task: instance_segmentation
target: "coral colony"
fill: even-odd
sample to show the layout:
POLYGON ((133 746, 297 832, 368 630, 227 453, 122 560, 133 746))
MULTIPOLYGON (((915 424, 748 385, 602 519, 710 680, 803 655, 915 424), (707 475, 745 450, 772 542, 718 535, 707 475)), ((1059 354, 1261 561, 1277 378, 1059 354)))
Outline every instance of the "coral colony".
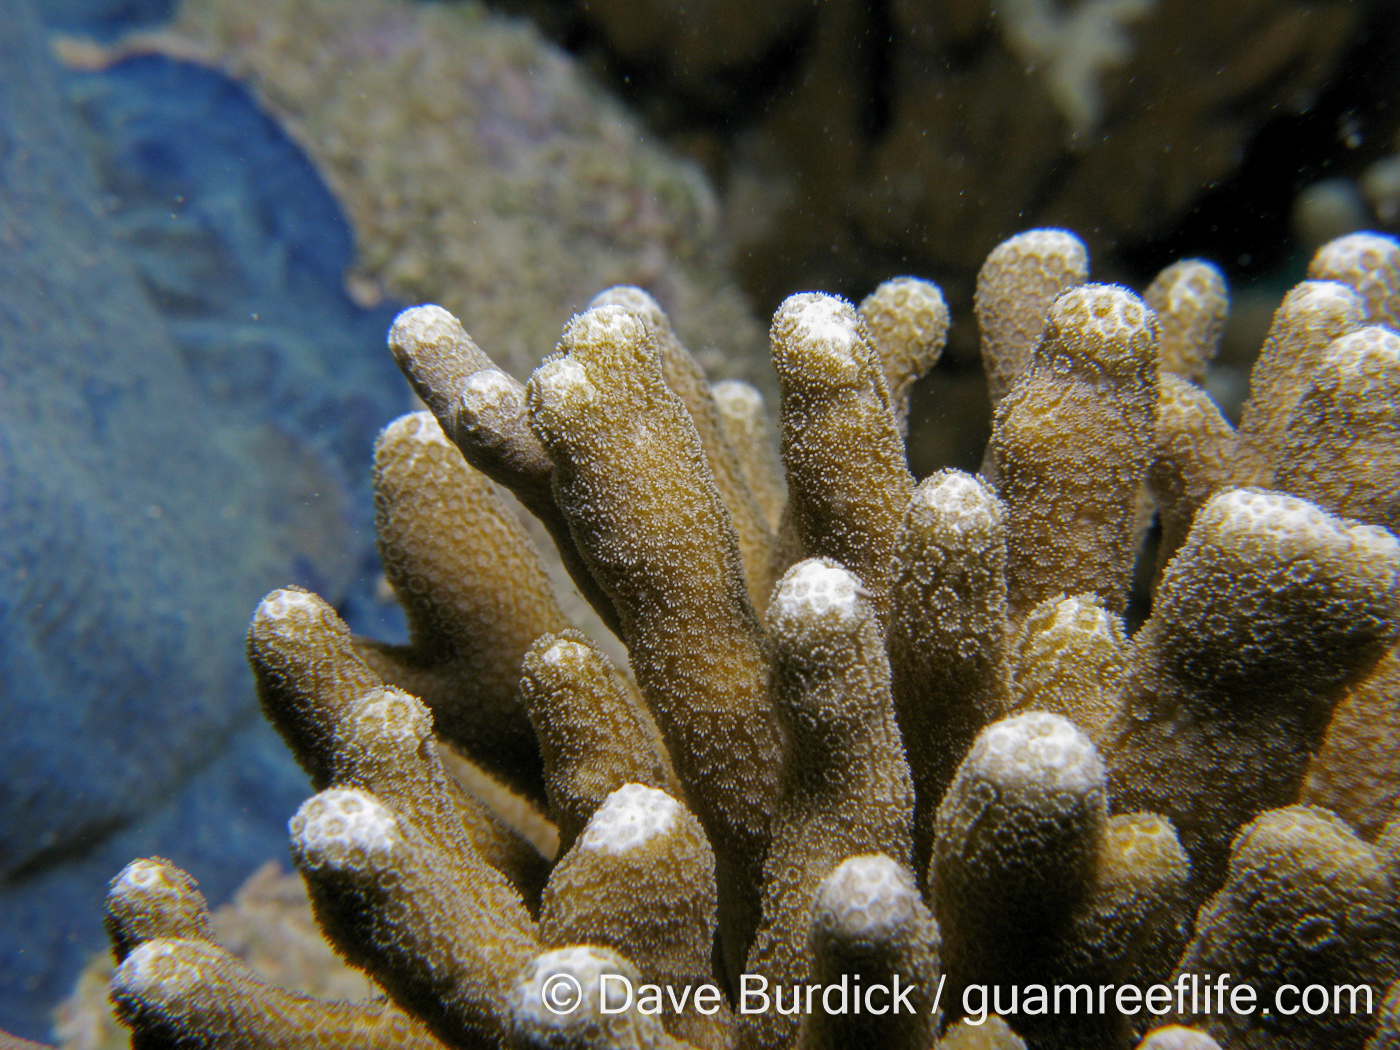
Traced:
POLYGON ((118 960, 110 996, 140 1048, 403 1047, 707 1050, 1005 1048, 1384 1048, 1400 1046, 1400 827, 1393 731, 1400 693, 1400 244, 1364 233, 1327 244, 1275 314, 1237 430, 1200 387, 1228 309, 1220 273, 1198 260, 1169 267, 1144 295, 1088 282, 1084 246, 1064 231, 1035 230, 998 246, 981 270, 975 303, 996 418, 981 476, 947 469, 915 484, 903 448, 909 386, 938 359, 949 323, 941 292, 918 279, 888 281, 858 307, 822 294, 793 295, 774 315, 770 342, 782 389, 777 443, 752 387, 708 383, 652 298, 635 288, 610 289, 565 328, 557 352, 523 384, 496 367, 445 309, 422 305, 396 319, 390 349, 430 410, 399 418, 380 436, 374 474, 382 563, 411 625, 406 647, 356 638, 316 594, 279 589, 256 609, 247 644, 263 705, 318 790, 291 819, 292 852, 327 938, 384 991, 369 1003, 328 1003, 270 986, 210 938, 207 909, 189 876, 160 859, 137 860, 113 881, 106 916, 118 960), (630 676, 564 619, 529 539, 497 487, 507 489, 547 527, 578 590, 627 646, 630 676), (1150 619, 1129 639, 1122 615, 1137 561, 1156 579, 1150 619), (557 857, 547 859, 515 809, 492 803, 508 788, 557 830, 557 857), (1142 554, 1154 512, 1161 524, 1156 564, 1142 554))

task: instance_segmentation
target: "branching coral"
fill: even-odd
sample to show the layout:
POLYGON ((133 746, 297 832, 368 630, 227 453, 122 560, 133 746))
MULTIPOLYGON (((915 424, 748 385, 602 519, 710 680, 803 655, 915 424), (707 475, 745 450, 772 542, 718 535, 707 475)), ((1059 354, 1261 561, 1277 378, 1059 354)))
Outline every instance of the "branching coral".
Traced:
POLYGON ((137 861, 114 882, 107 914, 119 958, 112 998, 142 1047, 402 1046, 537 1048, 1087 1048, 1176 1047, 1363 1047, 1376 1013, 1246 1015, 1140 992, 1209 971, 1273 996, 1277 987, 1365 985, 1376 1009, 1400 972, 1400 816, 1388 749, 1399 716, 1400 548, 1395 526, 1396 294, 1400 248, 1378 237, 1328 246, 1278 312, 1238 434, 1199 387, 1226 309, 1219 272, 1196 260, 1168 269, 1147 294, 1088 283, 1084 248, 1063 231, 1035 231, 997 249, 979 282, 978 314, 999 405, 984 479, 946 470, 914 485, 900 442, 907 385, 936 358, 947 329, 941 296, 923 281, 892 281, 859 307, 817 294, 790 297, 773 319, 786 502, 756 391, 731 385, 715 393, 645 292, 613 288, 567 325, 556 353, 522 385, 495 367, 443 309, 419 306, 395 322, 391 348, 429 407, 386 428, 375 461, 381 553, 413 634, 405 648, 356 639, 314 594, 277 590, 258 607, 248 641, 263 704, 319 790, 292 819, 292 852, 327 936, 388 998, 334 1006, 270 988, 213 943, 193 880, 159 860, 137 861), (580 590, 626 645, 632 675, 562 620, 527 538, 496 485, 544 520, 580 590), (496 809, 451 778, 440 748, 543 809, 558 831, 562 855, 548 861, 496 809), (1154 510, 1164 546, 1150 618, 1129 638, 1121 614, 1154 510), (1140 991, 1134 1010, 1104 995, 1128 985, 1140 991))
POLYGON ((1098 125, 1103 105, 1097 80, 1101 70, 1123 66, 1131 54, 1132 46, 1125 32, 1126 27, 1151 11, 1155 0, 1087 0, 1063 13, 1053 0, 1003 0, 994 7, 1003 24, 1003 33, 1015 54, 1030 66, 1045 66, 1049 92, 1065 118, 1073 135, 1083 135, 1098 125))

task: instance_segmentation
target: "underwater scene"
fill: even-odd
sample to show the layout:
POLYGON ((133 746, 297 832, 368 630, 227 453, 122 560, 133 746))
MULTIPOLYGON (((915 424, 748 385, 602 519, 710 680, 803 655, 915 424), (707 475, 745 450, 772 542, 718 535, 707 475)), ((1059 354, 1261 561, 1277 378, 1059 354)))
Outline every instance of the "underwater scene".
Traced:
POLYGON ((0 1050, 1335 1050, 1400 1050, 1400 5, 1382 0, 0 0, 0 1050))

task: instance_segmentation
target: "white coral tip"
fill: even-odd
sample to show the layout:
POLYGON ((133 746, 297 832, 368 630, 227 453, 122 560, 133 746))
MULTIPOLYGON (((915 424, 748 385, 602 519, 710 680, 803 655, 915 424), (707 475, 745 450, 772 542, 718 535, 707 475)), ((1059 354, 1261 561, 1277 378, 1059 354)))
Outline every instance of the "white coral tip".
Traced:
POLYGON ((671 829, 676 822, 679 804, 664 791, 632 782, 612 792, 591 818, 580 838, 580 847, 615 854, 622 853, 636 848, 671 829))
POLYGON ((555 1030, 589 1026, 597 1024, 602 996, 606 995, 610 1010, 623 1005, 626 985, 622 980, 603 980, 606 975, 630 976, 619 958, 605 949, 583 946, 572 946, 543 953, 525 967, 516 983, 511 1003, 513 1021, 528 1031, 542 1028, 555 1030))
POLYGON ((591 380, 585 367, 572 357, 562 357, 545 362, 534 373, 532 381, 545 403, 560 403, 572 400, 591 401, 597 397, 597 391, 591 380))
POLYGON ((711 390, 716 403, 724 415, 730 418, 750 420, 761 418, 764 410, 764 403, 762 395, 752 384, 739 380, 723 380, 713 384, 711 390))
POLYGON ((188 942, 156 939, 142 943, 131 952, 113 974, 110 985, 114 994, 141 999, 165 1000, 192 991, 207 980, 197 959, 184 950, 188 942))
POLYGON ((573 666, 587 659, 591 651, 587 646, 567 638, 561 638, 554 642, 540 654, 540 659, 547 665, 554 667, 564 667, 573 666))
POLYGON ((1064 717, 1046 712, 1031 711, 1002 720, 985 729, 978 738, 968 759, 979 779, 1013 791, 1036 789, 1049 793, 1082 795, 1105 788, 1106 771, 1095 748, 1086 736, 1064 717))
POLYGON ((406 309, 398 314, 392 324, 388 339, 391 344, 401 346, 434 344, 446 338, 460 337, 465 334, 460 321, 446 309, 434 304, 425 304, 406 309))
POLYGON ((644 324, 625 307, 614 305, 604 305, 590 309, 572 318, 565 330, 563 341, 565 345, 602 344, 625 344, 643 341, 646 337, 644 324))
POLYGON ((255 614, 255 620, 282 621, 298 615, 310 615, 316 612, 320 600, 314 595, 304 591, 285 589, 279 589, 270 593, 259 605, 255 614))
POLYGON ((382 738, 393 740, 411 740, 422 742, 430 739, 432 731, 432 718, 426 706, 416 698, 395 688, 384 688, 371 691, 359 699, 354 711, 355 721, 362 726, 373 726, 373 731, 382 738))
POLYGON ((517 408, 521 400, 516 381, 500 368, 484 368, 472 373, 464 381, 461 396, 462 407, 469 412, 478 414, 496 408, 504 403, 508 403, 517 408))
POLYGON ((769 616, 779 633, 797 632, 819 620, 835 618, 841 621, 855 620, 859 610, 858 599, 864 592, 858 577, 836 563, 823 559, 808 559, 791 568, 780 581, 770 604, 769 616))
POLYGON ((781 306, 779 312, 790 326, 792 335, 805 357, 835 366, 843 372, 858 363, 860 340, 854 309, 842 299, 818 293, 804 293, 790 297, 781 306))
POLYGON ((957 470, 950 469, 933 476, 917 488, 915 495, 919 508, 928 510, 942 526, 963 533, 983 533, 1002 525, 1003 515, 999 500, 986 484, 976 477, 957 470))
POLYGON ((124 896, 128 894, 147 894, 154 890, 166 888, 170 885, 164 866, 156 861, 145 859, 138 859, 125 866, 113 882, 110 893, 117 896, 124 896))
POLYGON ((398 823, 393 813, 369 793, 355 788, 330 788, 304 802, 290 823, 290 829, 296 849, 313 864, 340 867, 368 858, 383 858, 391 854, 401 839, 398 823))
POLYGON ((419 444, 449 446, 451 445, 433 414, 428 411, 416 411, 399 417, 386 426, 380 438, 382 445, 405 441, 419 444))
POLYGON ((884 854, 851 856, 836 867, 821 883, 813 910, 815 921, 838 937, 854 939, 888 936, 909 925, 915 918, 920 897, 912 875, 901 865, 884 854))

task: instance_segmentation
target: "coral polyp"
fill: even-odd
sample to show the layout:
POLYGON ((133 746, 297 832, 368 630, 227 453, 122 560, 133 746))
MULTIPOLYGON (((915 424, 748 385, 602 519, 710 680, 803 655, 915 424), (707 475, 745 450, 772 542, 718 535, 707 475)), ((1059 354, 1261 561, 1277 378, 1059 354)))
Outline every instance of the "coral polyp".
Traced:
POLYGON ((714 391, 650 295, 612 288, 566 326, 556 352, 523 383, 498 368, 445 309, 422 305, 396 319, 390 349, 428 408, 384 429, 374 463, 380 554, 411 631, 400 647, 354 637, 324 600, 294 587, 269 594, 254 615, 247 645, 263 706, 318 791, 291 820, 292 853, 327 939, 383 992, 370 1002, 330 1003, 272 987, 215 943, 194 881, 159 858, 135 862, 114 881, 106 914, 118 960, 111 998, 139 1048, 389 1047, 762 1050, 1203 1047, 1391 1047, 1400 1024, 1400 826, 1385 727, 1396 723, 1400 588, 1397 488, 1400 246, 1370 234, 1329 244, 1277 312, 1237 431, 1201 388, 1226 312, 1224 280, 1208 262, 1171 266, 1145 294, 1088 282, 1087 252, 1071 233, 1041 230, 1015 237, 990 255, 978 284, 977 312, 996 415, 982 476, 945 469, 916 484, 905 456, 909 388, 940 356, 949 314, 937 287, 908 277, 886 283, 858 306, 820 293, 791 296, 774 315, 771 348, 782 391, 775 442, 756 390, 730 383, 714 391), (625 666, 569 623, 506 490, 542 523, 582 597, 626 648, 625 666), (1123 620, 1134 574, 1156 580, 1149 616, 1134 633, 1123 620), (559 855, 520 822, 528 809, 546 818, 559 855))

